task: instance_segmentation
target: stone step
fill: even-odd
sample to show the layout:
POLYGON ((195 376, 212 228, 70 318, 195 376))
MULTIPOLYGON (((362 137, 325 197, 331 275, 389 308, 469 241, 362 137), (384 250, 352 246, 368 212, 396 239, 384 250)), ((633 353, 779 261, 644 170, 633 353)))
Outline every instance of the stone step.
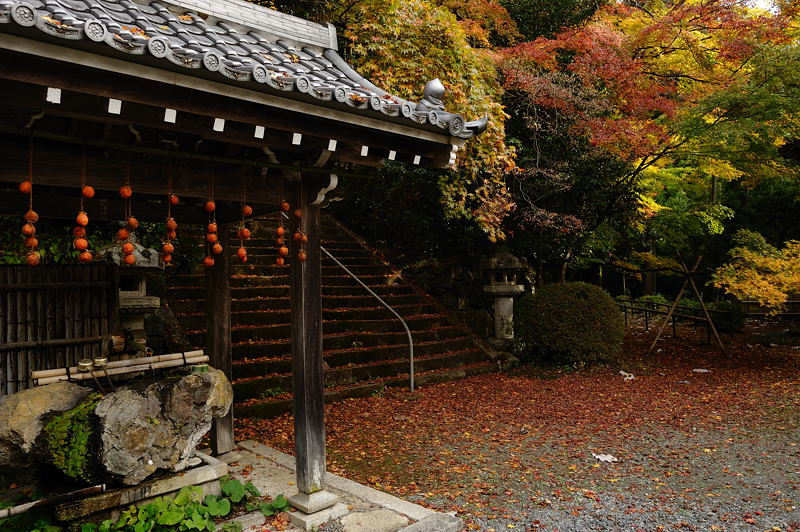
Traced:
MULTIPOLYGON (((387 360, 358 365, 351 365, 327 369, 324 378, 326 387, 348 386, 361 382, 366 382, 378 379, 408 374, 409 368, 409 359, 401 359, 387 360)), ((240 379, 234 382, 234 394, 238 401, 244 401, 248 399, 263 399, 283 393, 292 391, 292 375, 288 373, 252 378, 240 379)), ((483 352, 478 349, 474 348, 462 351, 435 355, 421 356, 415 359, 415 372, 423 372, 464 365, 479 362, 485 359, 483 352)))
MULTIPOLYGON (((323 350, 340 350, 352 348, 359 348, 394 345, 407 345, 407 334, 403 332, 365 332, 361 331, 325 335, 323 339, 323 350)), ((284 337, 271 340, 264 340, 258 341, 253 339, 232 343, 232 354, 234 361, 250 358, 273 357, 288 357, 291 353, 291 342, 288 334, 284 337)), ((448 326, 435 329, 417 331, 411 332, 415 343, 428 342, 451 339, 464 336, 465 330, 458 326, 448 326)), ((195 346, 202 347, 206 340, 201 333, 194 338, 199 341, 191 343, 195 346)))
MULTIPOLYGON (((338 367, 353 364, 358 365, 383 360, 388 360, 407 357, 409 353, 409 345, 405 344, 330 350, 324 352, 324 358, 329 367, 338 367)), ((237 379, 275 374, 287 373, 291 371, 291 357, 266 357, 259 359, 243 359, 235 361, 233 365, 233 377, 237 379)), ((445 340, 439 340, 424 342, 415 342, 414 347, 415 356, 421 356, 442 354, 474 348, 475 344, 471 337, 464 336, 445 340)))
MULTIPOLYGON (((330 389, 325 390, 325 402, 330 403, 353 397, 365 397, 380 392, 387 387, 401 387, 408 386, 409 382, 408 374, 390 378, 380 379, 370 382, 330 389)), ((237 417, 242 418, 252 417, 259 418, 271 418, 292 410, 292 395, 287 393, 276 397, 264 399, 252 399, 238 403, 234 406, 237 417)), ((418 387, 444 382, 497 371, 497 366, 491 362, 478 362, 470 365, 454 368, 448 368, 415 374, 415 382, 418 387)))
MULTIPOLYGON (((239 288, 257 286, 289 286, 289 273, 287 267, 280 267, 281 273, 273 275, 252 274, 248 273, 233 275, 230 280, 231 288, 239 288)), ((196 274, 176 275, 171 283, 172 289, 177 290, 184 288, 205 288, 205 276, 196 274)), ((384 274, 359 275, 360 280, 368 286, 392 286, 397 283, 398 279, 396 275, 391 273, 382 273, 384 274)), ((322 280, 323 288, 330 286, 360 286, 353 278, 339 270, 336 275, 330 274, 324 275, 322 280)))
MULTIPOLYGON (((268 309, 264 308, 241 310, 233 306, 231 322, 233 327, 241 325, 264 325, 282 323, 290 323, 290 313, 287 298, 284 309, 268 309)), ((397 319, 394 315, 383 306, 373 307, 329 309, 323 309, 323 317, 324 323, 333 322, 340 320, 368 320, 397 319)), ((190 330, 204 329, 206 324, 206 316, 204 312, 175 313, 183 328, 190 330)), ((434 304, 421 304, 401 305, 394 307, 395 311, 403 317, 437 313, 438 309, 434 304)), ((327 326, 323 325, 324 331, 327 326)))
MULTIPOLYGON (((362 319, 328 321, 323 323, 323 334, 332 335, 352 332, 391 333, 405 330, 401 322, 395 318, 389 319, 368 320, 362 319)), ((232 322, 231 337, 233 342, 240 342, 278 339, 290 337, 291 324, 285 320, 269 324, 243 325, 232 322)), ((438 328, 449 323, 451 318, 443 314, 409 316, 405 320, 411 332, 438 328)), ((205 329, 184 330, 189 342, 196 346, 205 339, 205 329)))
MULTIPOLYGON (((287 290, 287 296, 261 297, 236 299, 232 300, 232 312, 271 310, 289 310, 289 299, 287 290)), ((372 295, 359 296, 323 296, 323 310, 350 309, 376 306, 380 304, 372 295)), ((393 307, 408 305, 423 305, 430 310, 425 312, 433 312, 437 305, 428 302, 428 298, 420 294, 385 295, 381 298, 393 307)), ((204 313, 206 302, 205 298, 193 299, 173 300, 169 305, 176 314, 204 313)))
MULTIPOLYGON (((231 295, 233 300, 258 298, 263 297, 289 297, 289 285, 263 285, 261 286, 247 286, 231 288, 231 295)), ((170 287, 170 300, 197 300, 206 298, 206 288, 201 286, 170 287)), ((361 286, 322 286, 323 300, 326 296, 339 297, 355 296, 360 297, 371 297, 361 286)), ((407 285, 390 285, 386 286, 371 286, 370 288, 381 297, 388 296, 416 295, 411 287, 407 285)))
MULTIPOLYGON (((285 276, 289 275, 287 266, 278 266, 274 264, 259 264, 251 260, 246 264, 242 264, 234 265, 232 271, 234 275, 260 275, 274 277, 285 276)), ((347 265, 347 268, 354 274, 360 278, 379 276, 393 275, 390 269, 383 265, 374 263, 370 264, 347 265)), ((323 283, 325 283, 329 277, 338 277, 347 275, 341 267, 332 263, 325 263, 322 267, 323 283)))

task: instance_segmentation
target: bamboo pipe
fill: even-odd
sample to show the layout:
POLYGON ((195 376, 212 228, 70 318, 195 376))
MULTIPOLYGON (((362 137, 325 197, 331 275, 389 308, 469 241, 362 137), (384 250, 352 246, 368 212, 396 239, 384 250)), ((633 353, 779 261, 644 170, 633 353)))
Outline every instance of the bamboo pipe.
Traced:
MULTIPOLYGON (((184 365, 184 361, 181 357, 181 359, 165 361, 155 363, 115 368, 110 370, 103 370, 72 374, 69 376, 65 374, 51 377, 38 379, 34 381, 34 385, 43 385, 50 384, 55 382, 73 380, 75 381, 95 378, 98 374, 102 376, 111 376, 163 368, 178 367, 184 365)), ((205 355, 194 358, 186 359, 185 364, 198 364, 208 362, 209 357, 205 355)))
MULTIPOLYGON (((203 350, 196 350, 183 353, 178 353, 132 359, 113 361, 108 363, 105 367, 108 370, 122 367, 176 360, 196 358, 203 355, 203 350)), ((54 368, 56 369, 35 371, 31 372, 31 379, 35 380, 63 375, 67 375, 67 368, 54 368)), ((80 373, 80 370, 76 367, 69 367, 69 374, 80 373)))

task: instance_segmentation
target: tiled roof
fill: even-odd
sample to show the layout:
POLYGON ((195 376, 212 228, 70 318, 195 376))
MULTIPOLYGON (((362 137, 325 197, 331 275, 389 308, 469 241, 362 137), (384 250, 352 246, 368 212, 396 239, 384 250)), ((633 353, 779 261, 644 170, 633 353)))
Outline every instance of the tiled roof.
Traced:
POLYGON ((455 137, 469 138, 486 130, 486 118, 469 122, 459 115, 446 112, 441 102, 445 87, 437 80, 428 82, 423 101, 414 103, 386 93, 359 75, 336 52, 336 35, 333 29, 240 0, 177 0, 145 3, 129 0, 0 0, 0 32, 4 22, 67 40, 85 40, 129 54, 134 62, 137 56, 150 55, 187 69, 205 69, 257 89, 261 83, 279 91, 304 93, 318 100, 392 116, 402 116, 419 124, 432 123, 455 137))

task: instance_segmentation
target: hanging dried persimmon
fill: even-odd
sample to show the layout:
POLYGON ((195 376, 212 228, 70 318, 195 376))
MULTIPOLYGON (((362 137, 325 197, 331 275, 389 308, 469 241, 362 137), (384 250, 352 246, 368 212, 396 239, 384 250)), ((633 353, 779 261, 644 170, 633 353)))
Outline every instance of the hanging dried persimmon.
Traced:
POLYGON ((24 216, 26 222, 21 229, 23 236, 25 236, 25 247, 28 249, 25 262, 29 265, 34 266, 40 265, 41 255, 37 250, 39 242, 34 236, 36 233, 35 223, 39 221, 39 216, 33 209, 33 195, 32 191, 33 175, 33 139, 31 138, 29 146, 28 159, 28 176, 27 180, 21 183, 19 187, 20 191, 28 195, 28 210, 24 216))

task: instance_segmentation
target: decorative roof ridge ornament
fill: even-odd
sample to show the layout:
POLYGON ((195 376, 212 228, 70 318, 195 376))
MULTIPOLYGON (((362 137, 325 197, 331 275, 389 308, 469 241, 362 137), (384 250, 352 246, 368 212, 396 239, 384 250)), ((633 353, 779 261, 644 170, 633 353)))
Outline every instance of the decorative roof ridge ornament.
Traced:
POLYGON ((423 94, 423 99, 417 103, 416 111, 422 111, 439 110, 444 111, 445 107, 442 101, 447 90, 438 78, 434 79, 429 81, 425 86, 423 94))

